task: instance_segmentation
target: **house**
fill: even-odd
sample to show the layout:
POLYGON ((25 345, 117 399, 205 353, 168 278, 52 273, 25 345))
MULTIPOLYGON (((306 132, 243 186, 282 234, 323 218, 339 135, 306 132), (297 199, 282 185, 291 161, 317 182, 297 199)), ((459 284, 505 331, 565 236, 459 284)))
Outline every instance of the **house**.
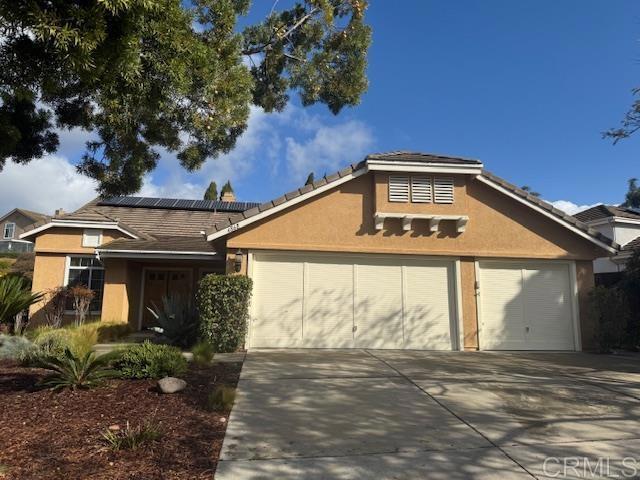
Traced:
POLYGON ((40 222, 46 219, 46 215, 19 208, 15 208, 1 217, 0 218, 0 232, 2 232, 0 239, 0 252, 15 252, 20 253, 33 251, 33 242, 19 238, 20 235, 25 232, 25 229, 36 222, 40 222))
MULTIPOLYGON (((33 227, 21 237, 35 241, 36 254, 33 287, 36 291, 81 281, 98 292, 95 308, 104 320, 128 321, 140 329, 153 323, 144 306, 170 292, 192 294, 199 278, 208 273, 249 274, 254 284, 247 347, 374 348, 448 350, 577 350, 594 348, 594 327, 586 311, 587 294, 594 284, 593 259, 618 253, 618 244, 583 223, 484 170, 479 160, 410 152, 393 152, 369 155, 362 161, 265 204, 129 197, 94 200, 73 213, 56 217, 33 227)), ((37 319, 41 305, 35 305, 32 312, 37 319)))
POLYGON ((597 284, 610 285, 616 283, 619 279, 627 261, 635 249, 640 247, 640 209, 635 209, 609 205, 597 205, 574 215, 577 219, 621 245, 621 250, 616 256, 605 256, 594 261, 594 272, 597 284))

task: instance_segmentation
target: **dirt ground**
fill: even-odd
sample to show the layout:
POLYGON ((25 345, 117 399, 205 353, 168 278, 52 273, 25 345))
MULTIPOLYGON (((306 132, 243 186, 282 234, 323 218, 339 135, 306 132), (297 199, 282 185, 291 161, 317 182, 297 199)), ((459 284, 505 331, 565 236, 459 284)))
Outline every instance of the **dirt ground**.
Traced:
POLYGON ((170 395, 159 394, 154 380, 111 380, 103 386, 89 390, 53 392, 39 389, 36 384, 47 373, 42 370, 25 368, 8 362, 0 362, 0 480, 57 479, 113 479, 211 479, 215 470, 227 423, 229 412, 212 412, 206 407, 206 399, 216 384, 236 385, 241 367, 240 363, 220 363, 204 367, 191 366, 189 372, 183 377, 188 383, 187 389, 179 393, 170 395), (124 428, 127 421, 133 426, 152 422, 162 434, 159 439, 135 450, 115 452, 107 448, 100 434, 113 424, 124 428))

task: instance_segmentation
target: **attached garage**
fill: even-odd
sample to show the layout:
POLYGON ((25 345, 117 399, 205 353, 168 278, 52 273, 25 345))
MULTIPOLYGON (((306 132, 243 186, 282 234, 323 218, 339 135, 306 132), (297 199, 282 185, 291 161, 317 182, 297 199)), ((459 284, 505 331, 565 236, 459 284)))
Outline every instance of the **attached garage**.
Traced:
POLYGON ((580 346, 578 342, 579 334, 576 317, 576 299, 574 267, 571 262, 518 262, 482 261, 478 263, 479 295, 478 305, 479 315, 479 347, 484 350, 579 350, 580 346))
POLYGON ((397 256, 333 254, 253 253, 250 274, 254 281, 249 343, 251 347, 320 348, 360 348, 450 350, 458 348, 458 326, 455 260, 397 256))

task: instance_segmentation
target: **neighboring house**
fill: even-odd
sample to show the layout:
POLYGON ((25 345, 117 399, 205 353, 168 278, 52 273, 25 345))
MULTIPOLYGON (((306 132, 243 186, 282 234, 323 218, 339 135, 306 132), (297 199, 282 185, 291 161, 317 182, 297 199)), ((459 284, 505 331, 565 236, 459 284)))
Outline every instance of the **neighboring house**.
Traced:
MULTIPOLYGON (((71 214, 49 220, 22 235, 36 243, 34 290, 81 282, 98 291, 96 306, 103 320, 128 321, 139 329, 152 323, 145 306, 169 293, 193 294, 198 279, 208 273, 236 273, 250 275, 254 284, 247 347, 372 348, 454 350, 577 350, 594 348, 594 327, 586 311, 587 294, 594 284, 593 259, 619 252, 615 242, 524 191, 483 170, 481 161, 419 153, 395 152, 373 156, 265 204, 128 197, 94 201, 71 214)), ((36 320, 41 304, 32 308, 36 320)))
POLYGON ((599 258, 594 261, 594 271, 597 283, 607 285, 613 284, 618 281, 627 261, 635 248, 640 248, 640 210, 608 205, 598 205, 573 215, 579 220, 621 245, 621 251, 616 255, 599 258))
POLYGON ((19 208, 15 208, 0 218, 0 252, 16 252, 20 253, 33 251, 33 242, 19 238, 20 235, 26 231, 32 224, 43 221, 47 218, 46 215, 19 208))

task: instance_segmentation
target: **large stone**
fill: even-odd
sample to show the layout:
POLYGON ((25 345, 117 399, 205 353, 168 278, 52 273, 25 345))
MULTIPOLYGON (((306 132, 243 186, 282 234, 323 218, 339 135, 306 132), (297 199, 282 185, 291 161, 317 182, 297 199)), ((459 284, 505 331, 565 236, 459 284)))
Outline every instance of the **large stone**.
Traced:
POLYGON ((162 392, 167 394, 176 393, 185 389, 187 385, 187 382, 181 379, 173 377, 164 377, 158 381, 158 386, 162 392))

